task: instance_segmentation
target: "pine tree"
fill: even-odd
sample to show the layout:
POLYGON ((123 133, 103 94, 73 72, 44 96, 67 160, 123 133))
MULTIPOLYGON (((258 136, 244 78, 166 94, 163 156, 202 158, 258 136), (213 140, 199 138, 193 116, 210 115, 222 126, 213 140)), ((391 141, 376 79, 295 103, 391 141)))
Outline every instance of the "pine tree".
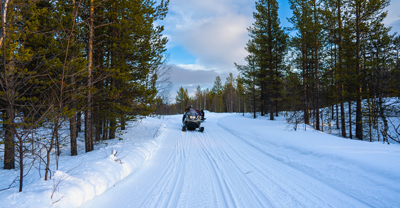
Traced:
POLYGON ((362 110, 362 99, 363 91, 362 91, 364 83, 361 60, 362 42, 361 37, 368 32, 368 27, 369 22, 373 21, 377 21, 381 22, 386 16, 387 12, 383 12, 383 9, 388 6, 389 2, 388 0, 378 0, 374 1, 362 0, 354 0, 349 3, 349 9, 356 15, 351 20, 355 22, 354 28, 352 28, 355 33, 355 37, 356 47, 355 49, 356 53, 356 60, 355 67, 357 80, 356 103, 357 101, 356 114, 356 137, 361 140, 363 140, 363 133, 362 110))
POLYGON ((310 80, 310 61, 311 63, 310 54, 312 53, 311 48, 313 44, 312 39, 307 38, 312 36, 313 32, 311 27, 312 23, 312 15, 310 5, 313 5, 306 0, 289 0, 290 6, 293 11, 293 16, 289 20, 294 26, 294 28, 298 30, 298 32, 295 37, 292 38, 291 44, 293 48, 297 49, 298 53, 295 61, 297 69, 301 69, 302 73, 303 96, 302 97, 303 102, 304 120, 305 124, 309 124, 309 118, 310 120, 309 111, 309 100, 310 95, 308 87, 310 80))
POLYGON ((179 106, 180 112, 178 113, 184 113, 185 109, 188 104, 189 100, 189 97, 187 89, 185 89, 182 87, 182 85, 177 93, 176 99, 175 97, 176 102, 180 107, 179 106))
POLYGON ((223 110, 223 101, 222 97, 223 93, 223 87, 222 82, 220 76, 217 76, 214 82, 214 85, 211 91, 212 91, 213 95, 213 100, 215 108, 214 109, 215 112, 222 112, 223 110))
POLYGON ((249 29, 250 36, 253 40, 254 47, 247 47, 248 52, 252 54, 256 57, 256 63, 259 69, 260 92, 261 114, 263 116, 266 109, 266 103, 269 102, 269 107, 270 120, 274 120, 273 107, 274 96, 276 93, 277 88, 280 65, 283 61, 284 55, 286 51, 286 41, 288 36, 286 35, 280 26, 280 21, 278 17, 278 2, 275 0, 260 0, 256 2, 256 10, 253 14, 255 22, 249 29))
POLYGON ((245 104, 243 97, 244 99, 244 91, 243 80, 240 75, 239 73, 238 76, 236 80, 236 95, 238 103, 237 108, 238 106, 238 113, 243 112, 243 116, 245 112, 244 108, 245 104))
MULTIPOLYGON (((247 61, 248 65, 244 66, 238 65, 235 63, 236 68, 237 68, 241 75, 245 93, 248 97, 249 101, 247 102, 250 106, 253 112, 253 118, 257 117, 256 113, 257 111, 256 107, 257 105, 257 101, 259 93, 259 88, 256 83, 259 83, 258 78, 259 80, 255 57, 253 55, 249 55, 244 59, 247 61)), ((247 43, 247 47, 253 47, 254 45, 251 40, 247 43)))
POLYGON ((195 93, 196 99, 196 104, 195 108, 198 109, 202 109, 202 101, 201 96, 202 98, 201 93, 201 88, 199 84, 196 89, 196 95, 195 93))
POLYGON ((232 73, 230 73, 225 83, 223 92, 225 100, 226 110, 228 112, 232 112, 234 111, 235 97, 235 91, 236 91, 234 87, 235 80, 232 73))

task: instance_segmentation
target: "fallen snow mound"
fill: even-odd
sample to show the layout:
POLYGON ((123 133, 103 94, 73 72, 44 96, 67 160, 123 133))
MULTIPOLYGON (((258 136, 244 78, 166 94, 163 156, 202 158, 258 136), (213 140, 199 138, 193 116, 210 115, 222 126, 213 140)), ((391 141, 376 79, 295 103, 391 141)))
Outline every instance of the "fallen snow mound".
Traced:
MULTIPOLYGON (((54 174, 51 180, 44 181, 43 174, 39 178, 38 173, 28 175, 25 181, 23 192, 19 193, 17 187, 0 192, 0 207, 78 207, 96 196, 101 194, 114 185, 139 168, 146 161, 151 157, 153 152, 159 145, 165 127, 166 127, 163 120, 149 118, 144 120, 138 125, 131 124, 125 134, 121 136, 122 140, 117 139, 107 140, 96 146, 94 151, 73 157, 66 155, 60 157, 59 168, 54 174)), ((0 173, 0 182, 3 186, 8 185, 6 181, 18 174, 18 171, 10 170, 2 170, 0 173)), ((31 172, 38 172, 36 169, 31 172)))

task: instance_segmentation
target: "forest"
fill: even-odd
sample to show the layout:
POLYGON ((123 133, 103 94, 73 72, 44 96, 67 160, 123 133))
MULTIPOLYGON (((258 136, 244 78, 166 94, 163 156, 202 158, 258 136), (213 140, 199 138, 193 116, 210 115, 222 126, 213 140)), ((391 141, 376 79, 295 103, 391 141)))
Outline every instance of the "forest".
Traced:
POLYGON ((35 169, 44 171, 43 180, 49 180, 58 168, 58 156, 67 149, 71 156, 77 155, 80 148, 87 152, 93 151, 95 142, 117 139, 130 121, 136 121, 149 115, 181 114, 188 105, 218 113, 223 112, 251 114, 253 118, 264 116, 271 120, 278 116, 285 116, 288 123, 296 130, 302 125, 309 125, 318 131, 333 131, 342 137, 367 141, 400 142, 400 65, 399 60, 400 36, 383 24, 389 0, 289 0, 293 15, 289 20, 293 27, 282 28, 278 15, 279 6, 277 0, 258 0, 255 5, 254 22, 248 29, 249 39, 245 49, 248 53, 245 65, 231 64, 238 70, 238 75, 229 74, 225 81, 217 76, 211 89, 198 87, 192 97, 186 88, 180 87, 174 102, 168 102, 168 93, 171 88, 170 67, 167 63, 166 46, 168 39, 163 35, 164 29, 162 23, 168 12, 169 1, 143 0, 118 1, 114 0, 97 1, 93 0, 47 1, 2 0, 1 4, 0 71, 0 101, 1 121, 0 157, 4 169, 14 169, 19 171, 19 175, 7 189, 18 182, 19 192, 23 190, 24 176, 35 169))
POLYGON ((4 163, 4 169, 19 169, 20 175, 14 180, 19 182, 19 192, 23 187, 23 178, 32 169, 45 170, 44 180, 49 180, 58 168, 58 159, 61 149, 68 147, 71 156, 78 154, 78 144, 84 144, 85 152, 92 151, 96 141, 118 138, 118 130, 124 130, 127 122, 138 119, 138 115, 145 116, 156 110, 156 101, 162 98, 160 86, 168 85, 166 77, 169 68, 165 66, 165 55, 167 38, 163 36, 164 27, 160 24, 167 14, 169 1, 139 0, 120 1, 108 0, 103 1, 87 0, 50 1, 46 0, 29 1, 17 0, 5 0, 1 2, 0 76, 1 136, 0 145, 2 154, 0 158, 4 163), (76 140, 81 131, 84 138, 82 142, 76 140), (49 165, 55 163, 56 167, 49 165))
POLYGON ((213 89, 205 89, 198 86, 194 96, 189 96, 188 90, 181 87, 176 96, 176 103, 159 110, 160 114, 166 113, 170 114, 181 113, 189 103, 200 109, 206 109, 212 112, 224 112, 251 113, 253 117, 265 116, 272 120, 277 116, 284 115, 287 122, 297 130, 299 125, 310 125, 317 131, 335 130, 341 137, 368 141, 400 142, 399 98, 400 94, 400 64, 399 60, 400 44, 400 35, 391 31, 391 27, 384 26, 383 21, 387 14, 386 8, 389 4, 390 0, 356 0, 352 1, 334 0, 288 0, 293 14, 289 21, 294 26, 290 28, 282 28, 278 14, 279 5, 277 0, 258 0, 255 6, 257 10, 253 13, 254 23, 247 29, 250 38, 245 48, 249 54, 245 59, 248 65, 235 65, 238 71, 238 77, 228 76, 224 85, 220 77, 216 77, 213 89))
POLYGON ((400 35, 384 24, 390 0, 275 0, 238 1, 131 0, 1 0, 0 8, 0 207, 238 207, 399 207, 400 83, 400 35), (231 35, 232 40, 222 44, 236 42, 247 55, 238 58, 230 53, 225 54, 231 67, 208 69, 198 54, 181 54, 196 51, 196 45, 202 45, 202 52, 214 57, 222 47, 213 44, 231 35), (190 104, 197 110, 205 110, 206 121, 201 123, 203 130, 182 132, 182 115, 190 104), (174 69, 197 76, 184 83, 171 101, 172 81, 189 75, 172 76, 174 69), (288 1, 291 9, 290 27, 282 27, 279 4, 288 1), (170 52, 183 56, 168 63, 170 52), (202 78, 208 79, 212 76, 209 87, 203 86, 202 78), (185 86, 198 86, 192 93, 185 86), (239 34, 249 35, 238 42, 239 34), (232 72, 226 78, 222 70, 232 72), (203 46, 216 51, 212 54, 203 46), (227 16, 229 9, 236 10, 227 16), (196 66, 204 67, 194 72, 196 66))

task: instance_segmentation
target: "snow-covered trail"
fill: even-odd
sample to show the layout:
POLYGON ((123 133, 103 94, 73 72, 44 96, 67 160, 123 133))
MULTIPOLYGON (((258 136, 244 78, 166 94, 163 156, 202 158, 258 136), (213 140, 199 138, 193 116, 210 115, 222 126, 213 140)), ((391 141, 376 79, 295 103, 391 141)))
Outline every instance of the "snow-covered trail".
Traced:
POLYGON ((274 158, 245 142, 240 138, 218 125, 218 120, 225 115, 210 114, 204 124, 205 132, 180 132, 180 116, 173 116, 168 122, 165 138, 162 144, 152 158, 138 170, 105 192, 81 207, 369 207, 370 205, 364 203, 344 192, 340 191, 313 177, 274 158))

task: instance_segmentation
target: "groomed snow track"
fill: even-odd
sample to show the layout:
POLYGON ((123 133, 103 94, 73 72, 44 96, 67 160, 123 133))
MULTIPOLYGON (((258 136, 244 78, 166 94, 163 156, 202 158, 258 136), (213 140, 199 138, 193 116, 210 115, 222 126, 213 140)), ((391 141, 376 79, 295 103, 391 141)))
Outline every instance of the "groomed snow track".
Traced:
POLYGON ((173 117, 169 120, 163 143, 151 159, 138 170, 101 195, 84 205, 83 207, 217 207, 351 207, 366 207, 375 206, 354 197, 342 190, 335 188, 300 170, 274 158, 265 151, 246 142, 240 137, 229 131, 218 124, 219 115, 214 117, 208 117, 204 132, 191 131, 181 132, 179 116, 173 117))

